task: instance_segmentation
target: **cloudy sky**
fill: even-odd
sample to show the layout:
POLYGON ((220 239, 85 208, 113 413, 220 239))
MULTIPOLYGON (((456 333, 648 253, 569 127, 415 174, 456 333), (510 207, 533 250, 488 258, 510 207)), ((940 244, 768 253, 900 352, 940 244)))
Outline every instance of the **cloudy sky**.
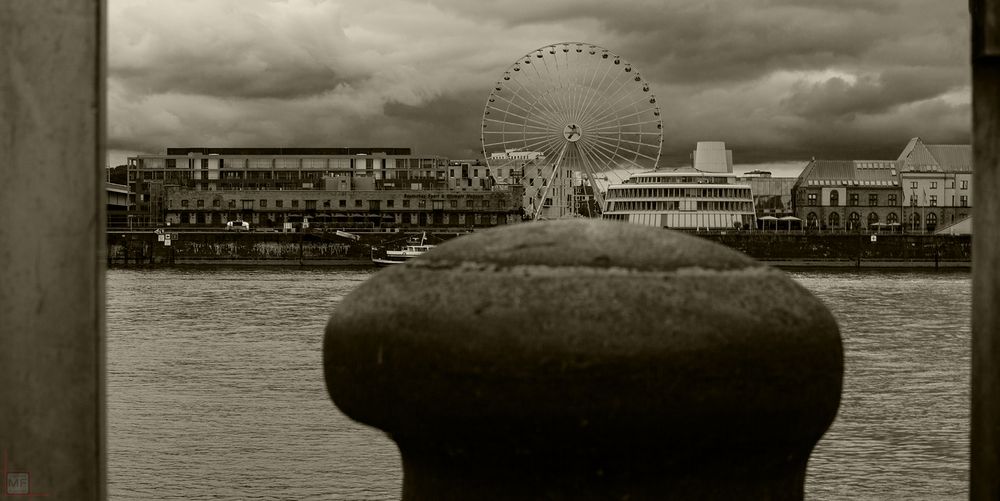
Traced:
POLYGON ((173 146, 403 146, 420 153, 468 159, 480 156, 479 133, 483 109, 493 83, 518 58, 554 42, 581 41, 599 45, 621 55, 648 79, 664 114, 664 141, 660 165, 688 165, 696 140, 727 141, 736 163, 794 167, 810 159, 895 158, 910 137, 919 136, 929 143, 968 143, 970 139, 970 85, 967 0, 379 0, 109 0, 109 144, 112 166, 130 152, 161 153, 173 146))

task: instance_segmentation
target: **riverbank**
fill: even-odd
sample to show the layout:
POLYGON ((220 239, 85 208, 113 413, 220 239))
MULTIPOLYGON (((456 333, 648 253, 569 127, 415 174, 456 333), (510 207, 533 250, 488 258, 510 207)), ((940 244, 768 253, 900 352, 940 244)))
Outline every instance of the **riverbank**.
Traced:
MULTIPOLYGON (((108 232, 107 237, 107 264, 112 267, 183 266, 371 266, 371 255, 405 245, 407 239, 421 233, 372 233, 353 235, 339 235, 330 232, 298 233, 173 231, 167 235, 148 232, 108 232)), ((971 268, 971 237, 967 235, 916 235, 894 234, 812 234, 745 232, 703 233, 692 234, 727 246, 768 264, 784 268, 817 267, 854 268, 971 268)), ((427 232, 427 243, 438 244, 465 233, 436 233, 431 230, 427 232)))

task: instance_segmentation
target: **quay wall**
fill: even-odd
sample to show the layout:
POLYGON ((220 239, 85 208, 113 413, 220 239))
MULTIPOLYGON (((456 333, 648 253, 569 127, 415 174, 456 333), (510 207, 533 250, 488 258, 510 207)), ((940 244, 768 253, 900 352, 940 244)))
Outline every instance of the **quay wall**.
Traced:
POLYGON ((185 232, 171 232, 170 245, 161 240, 159 235, 149 232, 107 232, 107 262, 109 266, 192 265, 226 265, 230 264, 261 265, 370 265, 373 249, 403 245, 406 237, 399 234, 382 234, 366 235, 357 241, 327 233, 185 232))
POLYGON ((700 236, 740 251, 756 259, 773 264, 793 266, 815 266, 902 267, 967 267, 971 266, 972 243, 970 235, 933 235, 879 234, 873 239, 871 234, 770 234, 758 232, 748 233, 704 234, 700 236))
MULTIPOLYGON (((173 232, 169 247, 152 232, 107 232, 107 264, 112 266, 189 265, 319 265, 368 266, 373 253, 377 254, 385 249, 401 248, 412 234, 392 233, 360 234, 357 241, 327 233, 291 233, 173 232)), ((870 267, 971 267, 972 241, 969 235, 924 235, 880 234, 873 241, 870 234, 794 234, 749 232, 703 233, 691 234, 730 247, 762 261, 781 266, 870 267)), ((462 233, 427 233, 427 243, 436 244, 457 236, 462 233)))

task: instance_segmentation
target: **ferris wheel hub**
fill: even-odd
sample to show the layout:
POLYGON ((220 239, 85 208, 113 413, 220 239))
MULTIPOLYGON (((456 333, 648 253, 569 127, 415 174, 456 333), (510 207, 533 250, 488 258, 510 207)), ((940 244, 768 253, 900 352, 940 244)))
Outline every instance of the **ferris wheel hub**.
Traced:
POLYGON ((583 130, 578 124, 574 123, 570 123, 565 126, 563 130, 563 135, 566 140, 570 142, 575 142, 579 140, 582 136, 583 130))

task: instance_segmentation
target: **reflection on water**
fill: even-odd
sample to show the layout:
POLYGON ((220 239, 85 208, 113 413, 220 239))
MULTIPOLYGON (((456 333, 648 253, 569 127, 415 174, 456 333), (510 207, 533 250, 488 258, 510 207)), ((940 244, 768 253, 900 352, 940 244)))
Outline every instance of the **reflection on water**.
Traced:
MULTIPOLYGON (((356 424, 340 414, 326 396, 321 367, 322 329, 333 306, 371 273, 365 270, 234 269, 110 270, 108 274, 108 318, 109 486, 111 499, 393 499, 399 496, 401 477, 399 455, 393 443, 376 430, 356 424)), ((934 499, 966 497, 967 487, 970 276, 966 273, 857 271, 795 271, 790 274, 828 304, 841 324, 847 368, 843 398, 838 418, 812 456, 806 490, 808 499, 934 499)))

